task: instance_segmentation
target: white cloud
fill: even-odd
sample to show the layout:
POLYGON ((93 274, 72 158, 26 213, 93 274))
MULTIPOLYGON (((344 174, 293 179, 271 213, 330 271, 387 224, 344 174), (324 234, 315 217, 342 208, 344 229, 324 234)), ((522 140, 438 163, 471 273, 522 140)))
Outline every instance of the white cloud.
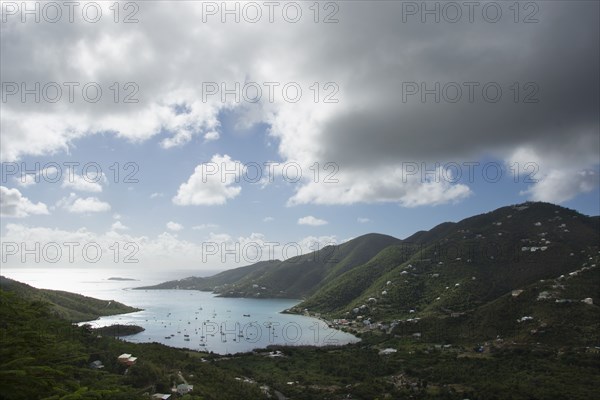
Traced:
POLYGON ((4 217, 12 217, 21 218, 36 214, 49 214, 47 206, 41 202, 35 203, 31 202, 28 198, 24 197, 18 189, 10 189, 4 186, 0 186, 0 215, 4 217))
POLYGON ((180 231, 184 228, 181 224, 171 221, 169 221, 166 225, 167 229, 176 232, 180 231))
POLYGON ((97 177, 94 176, 90 177, 73 173, 68 173, 70 174, 66 174, 61 187, 70 189, 78 191, 93 192, 97 193, 103 190, 101 182, 107 182, 106 177, 103 173, 97 177))
POLYGON ((307 216, 298 219, 298 224, 300 225, 319 226, 327 224, 328 222, 324 220, 316 218, 312 216, 307 216))
POLYGON ((450 171, 446 171, 442 174, 442 167, 437 168, 438 176, 446 177, 432 180, 425 179, 417 174, 410 174, 406 166, 381 167, 371 170, 362 170, 344 171, 339 173, 339 184, 330 184, 320 181, 311 181, 300 187, 288 201, 288 205, 308 204, 312 203, 325 205, 367 203, 397 203, 406 207, 413 207, 423 205, 436 205, 459 201, 467 197, 472 193, 469 187, 463 184, 454 183, 450 171))
POLYGON ((357 222, 362 223, 367 223, 372 221, 368 218, 362 217, 358 217, 357 220, 357 222))
POLYGON ((20 186, 25 188, 36 184, 44 181, 55 182, 59 173, 60 173, 56 167, 52 166, 44 168, 40 171, 33 173, 21 173, 19 177, 15 177, 13 178, 16 184, 20 186))
POLYGON ((220 134, 218 132, 214 131, 209 131, 211 132, 207 132, 204 136, 205 141, 207 142, 211 141, 215 141, 219 139, 220 138, 220 134))
POLYGON ((115 221, 111 226, 111 230, 115 231, 124 230, 129 230, 129 227, 123 224, 119 221, 115 221))
POLYGON ((96 213, 110 211, 111 207, 109 203, 100 200, 96 197, 79 198, 75 193, 70 193, 69 197, 65 197, 58 201, 56 205, 72 213, 76 213, 80 214, 85 213, 96 213))
POLYGON ((20 186, 25 188, 36 184, 39 183, 39 179, 37 174, 23 174, 20 178, 14 177, 16 178, 13 178, 16 184, 20 186))
POLYGON ((598 171, 587 169, 586 166, 595 164, 594 160, 586 157, 586 147, 593 146, 592 142, 582 141, 578 143, 572 143, 573 147, 577 148, 576 153, 582 156, 567 162, 560 148, 553 146, 538 145, 536 149, 531 146, 519 147, 507 157, 506 168, 515 180, 528 184, 528 189, 519 193, 527 196, 529 200, 562 203, 572 199, 580 194, 589 193, 600 185, 598 171))
POLYGON ((196 167, 194 173, 189 177, 188 181, 180 185, 177 195, 172 200, 174 204, 183 206, 188 205, 221 205, 238 196, 241 191, 241 186, 235 186, 242 172, 242 164, 238 161, 234 161, 227 155, 222 156, 217 154, 212 157, 210 162, 201 164, 196 167))
POLYGON ((598 173, 592 170, 582 171, 566 171, 552 170, 536 183, 532 185, 526 190, 521 192, 522 195, 528 195, 529 199, 535 201, 543 201, 560 204, 567 201, 582 193, 588 193, 598 187, 599 181, 598 173))
POLYGON ((263 221, 264 222, 270 222, 274 221, 274 218, 270 216, 268 216, 264 218, 263 221))
MULTIPOLYGON (((299 246, 302 250, 302 254, 305 254, 322 249, 327 246, 335 245, 339 244, 337 240, 336 236, 321 236, 317 237, 313 236, 308 236, 298 241, 299 246)), ((332 252, 331 256, 335 257, 334 253, 332 252)))
POLYGON ((209 223, 207 224, 203 224, 197 225, 192 227, 192 230, 198 230, 211 229, 218 228, 218 226, 217 224, 213 224, 209 223))
POLYGON ((419 185, 413 190, 403 195, 400 200, 400 204, 406 207, 414 207, 428 205, 438 205, 445 204, 450 202, 455 203, 460 201, 471 195, 471 190, 466 185, 460 184, 453 185, 445 182, 440 183, 432 182, 426 182, 419 185))
POLYGON ((165 195, 161 192, 155 192, 151 194, 150 197, 152 199, 160 197, 162 197, 165 195))
MULTIPOLYGON (((111 229, 110 231, 97 233, 84 228, 68 230, 11 223, 7 224, 0 242, 26 243, 27 248, 33 248, 36 242, 42 247, 49 243, 75 243, 73 253, 74 259, 70 261, 70 248, 62 247, 62 256, 55 266, 59 267, 105 268, 107 264, 114 264, 121 268, 171 268, 174 264, 183 268, 197 269, 199 261, 216 270, 225 268, 246 265, 259 261, 288 259, 297 255, 306 254, 329 245, 339 244, 335 236, 308 236, 293 242, 279 242, 271 240, 260 233, 252 233, 247 236, 234 237, 225 233, 211 233, 201 242, 191 242, 178 238, 176 234, 165 232, 154 237, 142 236, 135 236, 120 230, 111 229), (101 259, 97 262, 91 263, 85 259, 83 249, 87 245, 99 246, 101 259), (119 246, 119 259, 115 261, 115 244, 119 246)), ((22 267, 20 252, 7 256, 6 267, 22 267)), ((93 255, 94 251, 90 250, 87 255, 93 255)))

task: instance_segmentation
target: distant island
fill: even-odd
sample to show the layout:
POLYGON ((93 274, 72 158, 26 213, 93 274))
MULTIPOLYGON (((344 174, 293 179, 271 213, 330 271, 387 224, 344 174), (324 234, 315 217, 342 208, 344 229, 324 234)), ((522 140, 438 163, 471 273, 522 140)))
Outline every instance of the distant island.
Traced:
POLYGON ((116 281, 140 281, 137 279, 128 278, 116 277, 111 277, 107 279, 109 280, 116 281))

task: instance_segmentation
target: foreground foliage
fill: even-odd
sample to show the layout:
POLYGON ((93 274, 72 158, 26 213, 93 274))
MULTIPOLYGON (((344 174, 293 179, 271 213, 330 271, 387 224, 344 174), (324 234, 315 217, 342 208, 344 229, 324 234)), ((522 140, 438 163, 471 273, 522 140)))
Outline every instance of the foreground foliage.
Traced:
POLYGON ((467 343, 442 346, 422 342, 400 335, 389 335, 373 332, 364 334, 360 343, 344 347, 320 348, 280 347, 254 353, 225 357, 171 348, 158 344, 134 344, 107 337, 99 337, 87 327, 78 327, 56 317, 48 303, 21 299, 16 294, 0 291, 0 398, 8 400, 34 399, 61 400, 90 399, 149 399, 152 392, 170 393, 171 387, 184 379, 194 386, 193 393, 178 398, 186 400, 209 399, 258 399, 279 394, 291 399, 374 399, 397 398, 432 399, 592 399, 600 382, 600 355, 592 348, 546 344, 486 343, 484 352, 477 352, 467 343), (115 359, 122 353, 130 353, 138 357, 138 362, 128 370, 115 359), (91 369, 89 363, 99 359, 105 366, 100 370, 91 369), (383 355, 378 352, 385 348, 398 349, 395 353, 383 355), (282 351, 276 358, 269 351, 282 351))

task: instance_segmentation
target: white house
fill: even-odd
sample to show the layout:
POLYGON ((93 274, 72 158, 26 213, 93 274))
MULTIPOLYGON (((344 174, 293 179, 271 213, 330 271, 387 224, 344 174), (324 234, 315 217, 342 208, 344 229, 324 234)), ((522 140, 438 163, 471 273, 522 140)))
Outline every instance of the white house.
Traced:
POLYGON ((137 357, 133 357, 132 355, 127 353, 123 353, 123 354, 119 356, 117 360, 119 362, 128 366, 134 365, 136 363, 137 357))
POLYGON ((183 384, 179 384, 177 387, 177 393, 181 395, 187 394, 193 390, 193 385, 183 384))

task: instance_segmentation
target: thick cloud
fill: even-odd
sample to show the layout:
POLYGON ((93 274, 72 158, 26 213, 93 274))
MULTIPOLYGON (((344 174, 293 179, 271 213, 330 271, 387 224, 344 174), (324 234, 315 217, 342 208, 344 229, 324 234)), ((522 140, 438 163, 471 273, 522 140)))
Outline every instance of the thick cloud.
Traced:
MULTIPOLYGON (((221 23, 219 14, 203 22, 202 2, 140 3, 138 24, 116 24, 107 16, 98 23, 21 24, 10 19, 2 25, 2 60, 3 82, 98 82, 104 93, 99 103, 82 102, 80 90, 75 103, 19 102, 12 97, 3 105, 1 155, 4 161, 69 149, 75 139, 99 132, 110 132, 134 142, 167 132, 162 147, 185 146, 195 135, 212 141, 221 138, 219 112, 233 109, 244 123, 269 123, 269 134, 279 140, 279 151, 284 160, 294 160, 307 168, 315 162, 335 162, 339 167, 339 183, 306 182, 288 203, 352 204, 358 202, 395 202, 408 206, 458 201, 471 193, 466 185, 421 181, 389 182, 405 162, 476 161, 489 156, 509 162, 524 154, 549 154, 536 160, 519 158, 523 162, 538 162, 539 177, 549 181, 533 184, 528 193, 531 197, 562 201, 568 197, 548 190, 550 180, 575 193, 589 190, 589 178, 582 184, 567 185, 563 182, 581 179, 581 170, 598 168, 600 140, 598 135, 599 3, 586 1, 537 2, 536 23, 522 23, 531 10, 522 8, 516 24, 508 2, 500 2, 503 14, 497 23, 486 22, 481 13, 484 3, 476 9, 472 23, 465 13, 459 22, 421 23, 419 15, 402 17, 403 2, 339 2, 338 24, 314 24, 312 11, 303 3, 303 19, 295 25, 284 21, 277 10, 274 23, 266 22, 266 8, 261 23, 233 22, 221 23), (230 89, 237 82, 280 82, 270 103, 266 86, 258 104, 217 96, 202 96, 205 82, 225 82, 230 89), (283 98, 280 89, 287 82, 297 82, 303 90, 302 100, 293 104, 283 98), (425 85, 432 88, 439 81, 441 100, 436 102, 434 96, 406 95, 406 90, 425 85), (136 83, 138 103, 123 103, 123 96, 132 91, 123 86, 127 81, 136 83), (120 81, 120 100, 115 104, 110 85, 120 81), (499 102, 490 102, 496 86, 503 90, 499 102), (323 103, 324 96, 333 93, 339 103, 323 103), (313 82, 318 82, 319 98, 314 102, 313 82), (481 90, 489 83, 493 84, 486 97, 481 90), (462 97, 453 103, 457 89, 462 88, 462 97), (466 84, 474 88, 472 103, 466 84)), ((205 200, 184 191, 176 196, 178 204, 206 204, 205 200)), ((208 203, 220 203, 239 194, 230 193, 208 203)))

